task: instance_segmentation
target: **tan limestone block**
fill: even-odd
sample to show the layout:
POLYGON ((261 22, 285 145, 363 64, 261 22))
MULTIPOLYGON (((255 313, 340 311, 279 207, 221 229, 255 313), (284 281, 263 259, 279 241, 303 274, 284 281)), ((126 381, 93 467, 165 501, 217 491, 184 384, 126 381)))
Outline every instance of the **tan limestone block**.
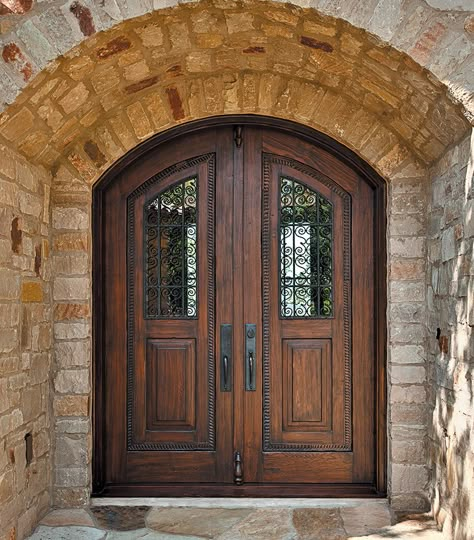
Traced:
POLYGON ((50 139, 49 134, 38 130, 31 133, 20 141, 18 145, 18 149, 25 155, 31 158, 41 153, 46 147, 50 139))
POLYGON ((150 70, 145 60, 141 60, 124 68, 124 78, 128 81, 135 82, 145 78, 150 74, 150 70))
POLYGON ((26 108, 23 108, 16 114, 12 117, 1 127, 0 132, 7 140, 11 141, 15 141, 22 135, 29 131, 33 127, 34 123, 34 117, 30 110, 26 108))
POLYGON ((245 32, 250 31, 254 29, 254 17, 251 13, 245 12, 240 13, 225 13, 226 23, 227 27, 230 34, 241 32, 245 32))
POLYGON ((89 413, 89 397, 80 395, 68 395, 64 396, 55 396, 53 407, 56 416, 87 416, 89 413))
POLYGON ((292 29, 283 25, 278 25, 271 23, 262 23, 261 28, 265 35, 271 37, 281 37, 285 38, 290 39, 294 37, 295 33, 292 29))
POLYGON ((132 126, 135 132, 136 136, 140 139, 146 138, 152 134, 153 130, 151 126, 150 122, 141 103, 137 102, 127 107, 126 111, 132 126))
POLYGON ((97 69, 94 72, 91 76, 91 83, 95 90, 99 94, 103 94, 109 91, 114 87, 120 83, 120 77, 117 70, 114 66, 110 66, 105 68, 97 69))
POLYGON ((191 43, 189 35, 189 30, 187 24, 183 22, 169 24, 168 29, 169 37, 170 41, 173 51, 185 49, 191 47, 191 43))
POLYGON ((144 47, 148 48, 159 47, 163 45, 164 39, 163 35, 163 31, 159 25, 155 23, 150 23, 133 29, 134 31, 138 35, 142 42, 144 47))
POLYGON ((67 157, 70 162, 77 170, 80 174, 85 180, 90 181, 94 179, 97 173, 92 164, 78 153, 77 152, 73 152, 67 157))
POLYGON ((158 93, 153 93, 143 98, 143 103, 150 114, 152 120, 155 128, 159 129, 166 125, 170 124, 169 109, 165 105, 161 97, 158 93))
POLYGON ((42 284, 39 282, 27 282, 22 282, 21 289, 21 301, 26 303, 35 302, 42 302, 44 297, 42 284))
POLYGON ((112 118, 111 117, 109 121, 115 134, 126 150, 131 148, 137 144, 138 140, 129 126, 125 119, 125 115, 121 114, 112 118))
POLYGON ((68 320, 73 319, 82 319, 90 317, 90 307, 88 304, 80 303, 61 303, 55 305, 54 312, 54 319, 58 321, 68 320))
POLYGON ((299 21, 299 17, 296 13, 292 12, 293 10, 289 7, 285 10, 274 9, 265 11, 265 16, 269 19, 276 22, 287 24, 292 26, 296 26, 299 21))
POLYGON ((53 241, 53 247, 54 251, 88 251, 89 247, 89 237, 87 232, 82 232, 78 233, 66 233, 55 235, 53 241))
POLYGON ((196 43, 199 48, 210 49, 216 48, 222 45, 224 41, 224 36, 220 34, 208 33, 205 33, 196 35, 196 43))
POLYGON ((332 25, 329 20, 324 23, 322 22, 317 22, 309 20, 303 20, 303 32, 312 34, 318 36, 318 35, 329 36, 336 36, 336 27, 334 23, 332 25))
POLYGON ((86 102, 89 96, 89 92, 83 83, 81 82, 74 88, 68 92, 68 94, 59 101, 60 106, 61 106, 66 114, 73 112, 86 102))

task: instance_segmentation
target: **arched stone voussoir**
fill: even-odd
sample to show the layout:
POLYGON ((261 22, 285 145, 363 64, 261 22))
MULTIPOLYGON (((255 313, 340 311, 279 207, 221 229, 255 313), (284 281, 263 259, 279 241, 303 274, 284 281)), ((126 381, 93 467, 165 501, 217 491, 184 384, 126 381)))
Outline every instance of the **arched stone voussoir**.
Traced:
POLYGON ((108 29, 121 22, 158 10, 184 9, 194 13, 209 6, 228 11, 253 9, 255 3, 261 3, 263 10, 274 11, 274 20, 290 26, 295 26, 302 8, 311 8, 332 17, 336 17, 372 34, 389 45, 407 54, 420 65, 432 72, 437 79, 444 82, 455 99, 463 103, 470 118, 474 115, 473 91, 471 74, 474 64, 473 22, 474 18, 472 6, 465 2, 462 9, 448 0, 437 0, 433 2, 417 0, 407 3, 401 0, 365 2, 352 2, 345 0, 294 0, 291 4, 281 0, 274 0, 273 6, 265 0, 180 0, 136 0, 130 3, 119 0, 109 0, 98 2, 87 0, 45 0, 34 2, 15 2, 20 9, 0 11, 0 29, 3 36, 2 53, 0 60, 0 105, 10 104, 30 80, 53 60, 97 33, 108 29))
POLYGON ((459 140, 469 128, 461 107, 453 103, 444 87, 406 55, 381 43, 370 34, 339 20, 305 9, 256 0, 242 2, 197 2, 157 11, 121 23, 101 32, 96 32, 40 73, 0 118, 0 141, 13 146, 31 161, 58 170, 62 163, 77 170, 90 182, 127 150, 156 133, 180 123, 203 117, 241 112, 270 115, 294 120, 319 129, 351 148, 387 178, 408 159, 428 165, 441 156, 446 147, 459 140))

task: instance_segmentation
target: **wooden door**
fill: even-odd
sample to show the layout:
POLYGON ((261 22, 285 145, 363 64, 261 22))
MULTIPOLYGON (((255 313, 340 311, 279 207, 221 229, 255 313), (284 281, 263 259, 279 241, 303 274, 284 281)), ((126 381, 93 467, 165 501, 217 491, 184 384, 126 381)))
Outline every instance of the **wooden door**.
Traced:
POLYGON ((244 203, 244 236, 251 241, 244 243, 245 323, 257 322, 257 359, 258 373, 255 392, 245 392, 244 401, 245 430, 244 481, 285 486, 300 484, 300 493, 314 493, 317 484, 321 493, 339 492, 371 484, 375 477, 375 307, 374 190, 354 172, 312 145, 288 135, 260 129, 248 129, 244 141, 244 188, 247 194, 244 203))
POLYGON ((353 169, 310 142, 278 130, 247 125, 238 130, 225 124, 169 141, 135 159, 101 189, 96 199, 96 231, 100 227, 100 261, 95 273, 96 304, 103 306, 96 327, 102 338, 96 349, 101 358, 96 372, 102 383, 97 391, 95 480, 95 493, 142 495, 290 495, 373 494, 381 492, 376 480, 378 464, 376 430, 376 238, 374 229, 377 207, 376 190, 353 169))

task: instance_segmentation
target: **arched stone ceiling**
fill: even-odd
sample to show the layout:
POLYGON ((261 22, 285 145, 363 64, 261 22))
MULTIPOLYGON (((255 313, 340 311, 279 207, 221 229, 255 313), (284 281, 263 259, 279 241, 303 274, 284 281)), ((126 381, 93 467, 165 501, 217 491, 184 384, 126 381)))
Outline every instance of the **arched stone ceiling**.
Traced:
MULTIPOLYGON (((292 4, 316 9, 320 12, 346 21, 373 34, 394 48, 407 54, 447 86, 454 99, 462 103, 470 120, 474 115, 474 4, 470 0, 363 0, 294 0, 292 4)), ((140 16, 155 10, 182 4, 202 3, 198 0, 97 0, 0 0, 0 30, 2 53, 0 60, 0 108, 12 102, 19 92, 35 74, 45 68, 47 64, 95 33, 107 29, 124 20, 140 16)), ((215 5, 231 9, 237 7, 244 8, 249 3, 245 0, 216 0, 215 5)), ((290 4, 285 3, 286 11, 291 12, 290 4)))
MULTIPOLYGON (((241 2, 216 0, 186 3, 125 21, 102 32, 97 32, 95 15, 88 16, 90 36, 82 41, 72 30, 68 36, 49 12, 48 27, 57 34, 56 51, 64 54, 31 80, 14 102, 0 117, 0 143, 15 147, 33 162, 58 170, 63 167, 91 181, 126 151, 158 131, 189 120, 215 115, 242 112, 271 115, 296 120, 324 131, 354 150, 386 177, 408 162, 418 161, 423 165, 430 164, 465 134, 469 126, 461 107, 450 100, 445 87, 407 55, 387 46, 370 34, 343 21, 306 9, 257 0, 241 2), (68 50, 75 40, 82 43, 68 50)), ((7 67, 25 79, 37 69, 25 52, 7 67)), ((149 6, 146 0, 139 0, 134 5, 149 6)), ((66 16, 76 4, 69 2, 66 16)), ((112 3, 106 0, 103 6, 110 10, 112 3)), ((111 26, 111 18, 100 23, 111 26)))

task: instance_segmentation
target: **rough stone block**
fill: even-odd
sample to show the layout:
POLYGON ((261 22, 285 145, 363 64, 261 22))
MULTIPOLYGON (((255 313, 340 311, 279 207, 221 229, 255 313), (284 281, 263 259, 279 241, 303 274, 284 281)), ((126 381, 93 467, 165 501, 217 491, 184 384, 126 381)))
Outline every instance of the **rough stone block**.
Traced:
POLYGON ((392 486, 393 494, 415 492, 419 491, 423 493, 426 489, 428 484, 428 471, 426 466, 421 465, 392 464, 392 486))
POLYGON ((88 323, 78 322, 55 322, 54 325, 54 337, 57 339, 69 340, 70 339, 82 339, 88 337, 90 334, 90 326, 88 323))
POLYGON ((18 333, 17 328, 4 328, 0 330, 0 353, 10 353, 17 348, 19 344, 18 333))
POLYGON ((426 288, 424 282, 420 281, 415 281, 411 282, 405 281, 392 281, 390 284, 390 289, 389 298, 391 302, 395 303, 399 302, 403 303, 408 302, 423 302, 425 298, 426 288))
POLYGON ((77 435, 78 434, 85 434, 89 433, 90 429, 90 418, 76 418, 74 419, 58 419, 56 422, 56 431, 59 433, 64 433, 77 435))
POLYGON ((73 468, 69 467, 67 468, 60 468, 56 469, 55 480, 55 485, 59 487, 80 487, 88 485, 88 474, 86 468, 73 468))
POLYGON ((453 259, 456 255, 456 248, 455 231, 454 226, 442 232, 441 240, 441 258, 443 262, 453 259))
POLYGON ((52 215, 52 223, 54 228, 57 229, 83 230, 88 228, 89 224, 89 217, 87 212, 83 209, 71 207, 54 207, 52 215))
POLYGON ((393 403, 390 410, 390 416, 392 424, 405 425, 425 426, 427 421, 428 413, 426 404, 400 403, 393 403))
POLYGON ((21 298, 22 302, 28 303, 33 302, 43 302, 44 297, 43 290, 42 282, 24 281, 21 287, 21 298))
POLYGON ((425 386, 417 385, 403 386, 393 385, 390 390, 390 403, 403 403, 410 404, 408 403, 422 404, 427 403, 427 398, 425 386))
POLYGON ((42 199, 39 197, 23 191, 19 191, 19 206, 22 213, 33 216, 37 218, 41 216, 43 208, 42 199))
POLYGON ((87 416, 89 413, 89 397, 80 395, 72 396, 68 395, 66 396, 57 396, 54 400, 54 412, 56 416, 87 416))
POLYGON ((55 390, 60 393, 67 394, 87 394, 90 390, 89 370, 84 369, 78 370, 60 370, 56 375, 54 383, 55 390))
POLYGON ((55 464, 57 468, 76 467, 87 467, 89 455, 88 450, 88 441, 86 437, 82 437, 74 436, 74 438, 65 435, 56 437, 55 458, 55 464))
POLYGON ((90 364, 91 358, 91 352, 90 341, 82 341, 60 342, 56 343, 54 348, 56 361, 59 367, 64 369, 75 366, 86 366, 90 364))
POLYGON ((86 277, 59 277, 54 280, 53 289, 53 296, 54 300, 88 300, 90 293, 90 280, 86 277))
POLYGON ((393 256, 413 259, 414 258, 421 258, 425 255, 426 249, 426 239, 423 237, 394 237, 390 238, 389 244, 390 254, 393 256))
POLYGON ((417 303, 408 301, 404 303, 392 303, 389 309, 389 317, 390 321, 398 323, 422 323, 425 319, 425 304, 420 302, 417 303))
POLYGON ((390 370, 391 380, 393 384, 401 385, 404 384, 424 384, 426 379, 426 370, 424 366, 404 365, 405 366, 393 365, 390 370))

